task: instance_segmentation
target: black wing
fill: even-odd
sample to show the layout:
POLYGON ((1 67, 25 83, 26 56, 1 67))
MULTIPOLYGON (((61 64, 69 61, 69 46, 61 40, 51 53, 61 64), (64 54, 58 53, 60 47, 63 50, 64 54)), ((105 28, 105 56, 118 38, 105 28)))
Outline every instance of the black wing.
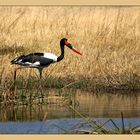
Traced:
POLYGON ((17 57, 12 60, 11 59, 11 64, 15 64, 20 60, 26 56, 24 55, 20 55, 22 56, 17 57))
POLYGON ((53 60, 48 58, 42 57, 45 55, 42 53, 32 53, 25 56, 19 58, 21 59, 16 59, 19 60, 15 63, 18 64, 25 64, 27 62, 32 63, 39 62, 40 64, 40 66, 46 66, 51 64, 52 62, 53 64, 53 60))

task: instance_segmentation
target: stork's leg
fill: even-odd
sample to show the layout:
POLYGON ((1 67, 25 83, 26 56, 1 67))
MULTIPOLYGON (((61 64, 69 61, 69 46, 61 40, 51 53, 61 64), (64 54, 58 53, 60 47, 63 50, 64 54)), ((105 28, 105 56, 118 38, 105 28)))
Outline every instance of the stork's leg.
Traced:
POLYGON ((42 77, 42 72, 43 68, 38 68, 40 76, 40 80, 42 77))
POLYGON ((21 68, 19 67, 17 68, 15 68, 14 73, 14 82, 16 79, 17 70, 21 68))
POLYGON ((25 67, 17 67, 16 69, 15 67, 14 74, 14 82, 16 79, 17 70, 24 68, 25 67))

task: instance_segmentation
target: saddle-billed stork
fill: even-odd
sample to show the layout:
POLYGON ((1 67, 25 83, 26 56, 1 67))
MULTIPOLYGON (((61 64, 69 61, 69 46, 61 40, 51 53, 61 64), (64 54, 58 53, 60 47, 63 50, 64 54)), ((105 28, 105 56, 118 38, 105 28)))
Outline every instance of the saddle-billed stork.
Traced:
POLYGON ((14 81, 16 78, 16 72, 18 69, 27 68, 36 68, 38 69, 40 74, 40 79, 42 76, 42 72, 43 68, 47 67, 51 64, 55 63, 56 62, 60 62, 64 57, 64 51, 65 45, 76 53, 80 55, 82 55, 79 51, 72 46, 68 41, 68 39, 64 38, 60 40, 60 46, 61 52, 60 56, 57 56, 51 53, 45 53, 47 52, 43 53, 38 52, 34 53, 31 53, 27 55, 22 55, 18 57, 17 57, 11 61, 11 64, 15 64, 19 65, 19 67, 15 69, 14 74, 14 81))

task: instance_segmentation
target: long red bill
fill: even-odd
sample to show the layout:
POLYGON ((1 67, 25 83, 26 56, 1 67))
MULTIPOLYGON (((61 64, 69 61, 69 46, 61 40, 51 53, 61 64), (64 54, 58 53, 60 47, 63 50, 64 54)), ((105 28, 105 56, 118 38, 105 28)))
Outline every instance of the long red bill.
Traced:
POLYGON ((66 41, 65 44, 65 45, 71 49, 76 53, 80 55, 82 55, 77 49, 73 47, 70 43, 66 41))
POLYGON ((77 53, 77 54, 82 55, 78 50, 73 47, 72 50, 77 53))

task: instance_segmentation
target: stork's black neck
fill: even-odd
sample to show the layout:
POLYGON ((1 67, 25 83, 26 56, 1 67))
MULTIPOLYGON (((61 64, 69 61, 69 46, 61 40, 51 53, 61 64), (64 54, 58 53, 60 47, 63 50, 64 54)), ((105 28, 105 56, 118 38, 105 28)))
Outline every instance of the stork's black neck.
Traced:
POLYGON ((64 57, 64 44, 62 44, 60 43, 61 54, 60 55, 57 59, 57 62, 61 61, 64 57))

